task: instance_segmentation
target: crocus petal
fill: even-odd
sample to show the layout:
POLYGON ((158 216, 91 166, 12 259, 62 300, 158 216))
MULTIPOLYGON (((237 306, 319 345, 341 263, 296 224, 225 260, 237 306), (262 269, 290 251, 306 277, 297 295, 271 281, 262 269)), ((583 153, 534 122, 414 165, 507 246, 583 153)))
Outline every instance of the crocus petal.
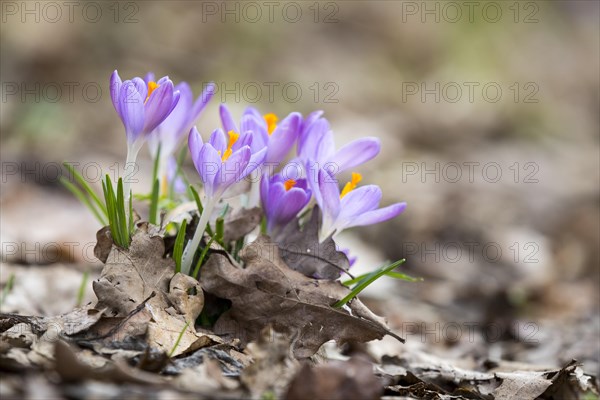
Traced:
POLYGON ((200 167, 199 169, 200 161, 199 155, 201 149, 203 145, 203 141, 201 136, 196 127, 193 127, 190 131, 188 138, 188 147, 194 164, 198 172, 200 172, 200 167))
POLYGON ((228 132, 232 130, 235 132, 239 132, 231 114, 228 107, 224 104, 222 103, 219 108, 220 115, 222 124, 225 131, 228 132))
POLYGON ((340 193, 337 180, 324 170, 320 169, 318 177, 318 183, 321 199, 321 203, 318 203, 323 213, 335 220, 340 212, 340 193))
POLYGON ((276 208, 273 213, 274 217, 270 222, 269 220, 270 225, 276 224, 279 225, 284 225, 290 222, 306 205, 310 199, 309 195, 304 190, 297 188, 293 188, 286 192, 285 193, 278 203, 276 208))
POLYGON ((376 209, 381 201, 382 193, 380 188, 376 185, 365 185, 367 186, 362 186, 347 193, 340 201, 340 212, 338 218, 343 221, 342 226, 346 222, 354 219, 366 212, 376 209))
POLYGON ((122 83, 122 81, 116 69, 111 75, 110 80, 110 92, 113 105, 118 114, 120 115, 120 94, 122 83))
POLYGON ((147 84, 152 81, 155 81, 155 74, 153 72, 149 72, 145 75, 144 80, 146 84, 147 84))
POLYGON ((334 163, 339 172, 353 168, 366 162, 374 158, 380 151, 381 145, 379 139, 372 137, 368 137, 364 138, 358 139, 342 147, 333 157, 330 161, 334 163))
POLYGON ((136 90, 140 93, 140 95, 144 101, 145 100, 147 96, 147 90, 148 90, 146 82, 142 79, 138 77, 134 77, 130 82, 135 86, 136 90))
POLYGON ((262 126, 263 124, 265 131, 267 128, 267 126, 266 122, 260 112, 254 107, 248 106, 244 111, 243 116, 249 115, 253 116, 259 120, 260 121, 262 121, 262 126))
POLYGON ((335 153, 335 145, 334 141, 333 132, 330 130, 322 134, 322 135, 317 142, 316 147, 315 159, 320 163, 319 168, 326 168, 330 173, 332 172, 337 173, 337 167, 330 161, 335 153))
POLYGON ((271 209, 269 198, 270 180, 267 174, 263 174, 263 175, 260 182, 260 194, 261 202, 263 209, 263 210, 267 210, 271 209))
POLYGON ((122 120, 125 127, 128 140, 131 143, 136 140, 143 128, 144 124, 144 115, 143 100, 133 84, 130 83, 121 85, 121 92, 119 96, 119 109, 122 120))
POLYGON ((310 159, 317 161, 318 146, 321 139, 330 129, 328 121, 323 118, 315 121, 307 130, 303 132, 298 141, 298 155, 305 160, 310 159))
POLYGON ((382 208, 370 211, 363 214, 352 220, 346 227, 346 228, 358 226, 362 226, 374 224, 382 222, 391 219, 395 217, 405 210, 407 204, 404 202, 398 203, 382 208))
POLYGON ((205 192, 208 197, 214 196, 218 189, 219 185, 219 177, 222 164, 221 163, 221 158, 216 150, 209 143, 205 143, 202 147, 198 155, 198 162, 194 164, 204 184, 205 192))
POLYGON ((145 132, 150 132, 155 128, 168 116, 176 104, 174 104, 174 89, 171 81, 167 81, 162 84, 156 89, 151 94, 144 106, 146 117, 146 122, 144 128, 145 132))
POLYGON ((209 140, 210 144, 218 151, 220 151, 223 156, 223 154, 227 147, 227 140, 224 133, 221 129, 215 129, 212 133, 209 140))
POLYGON ((255 115, 247 114, 242 117, 240 125, 241 132, 245 133, 249 131, 252 132, 253 136, 255 137, 254 141, 254 145, 257 150, 261 149, 267 145, 269 138, 266 127, 255 115))
POLYGON ((252 154, 248 163, 243 173, 243 177, 246 177, 259 167, 264 163, 267 152, 266 148, 252 154))
POLYGON ((320 110, 318 110, 309 114, 306 119, 302 122, 301 127, 301 132, 303 133, 307 131, 312 124, 314 122, 320 118, 323 114, 324 112, 320 110))
POLYGON ((222 193, 230 186, 244 178, 243 172, 248 165, 251 155, 250 147, 246 146, 236 151, 222 164, 219 175, 215 179, 215 193, 222 193))
POLYGON ((295 143, 297 138, 301 122, 302 121, 301 114, 297 113, 292 113, 287 117, 276 127, 269 140, 266 162, 275 163, 281 162, 286 156, 295 143))

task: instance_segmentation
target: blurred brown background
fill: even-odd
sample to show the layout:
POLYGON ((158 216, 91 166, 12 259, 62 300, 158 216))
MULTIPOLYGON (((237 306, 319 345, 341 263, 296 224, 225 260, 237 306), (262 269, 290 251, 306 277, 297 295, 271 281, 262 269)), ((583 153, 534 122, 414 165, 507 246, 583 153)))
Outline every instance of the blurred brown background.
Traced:
MULTIPOLYGON (((2 187, 1 193, 2 283, 15 273, 15 290, 27 304, 7 300, 3 308, 23 312, 59 312, 72 307, 72 299, 60 303, 78 287, 82 270, 90 266, 97 222, 57 181, 57 167, 62 160, 81 163, 92 182, 125 160, 125 135, 109 97, 109 74, 116 68, 124 79, 150 72, 189 82, 197 96, 208 81, 215 81, 219 91, 199 122, 203 135, 219 125, 217 103, 225 100, 238 116, 248 104, 279 115, 324 109, 334 129, 338 146, 365 134, 382 138, 382 155, 360 169, 365 182, 382 185, 385 202, 408 201, 408 211, 390 223, 350 231, 341 238, 359 258, 357 271, 365 271, 385 261, 406 257, 405 271, 426 280, 415 284, 382 280, 369 293, 373 304, 415 345, 463 356, 481 355, 548 364, 579 358, 592 372, 598 372, 600 322, 598 318, 599 216, 599 3, 595 1, 509 2, 366 1, 228 2, 165 1, 113 2, 3 2, 0 32, 2 89, 1 131, 2 187), (51 264, 62 261, 61 282, 42 284, 57 274, 39 266, 32 278, 22 264, 51 264), (443 327, 456 322, 463 335, 450 337, 443 327), (476 339, 466 335, 468 324, 476 326, 476 339)), ((139 191, 146 190, 150 164, 145 149, 142 154, 139 191)))

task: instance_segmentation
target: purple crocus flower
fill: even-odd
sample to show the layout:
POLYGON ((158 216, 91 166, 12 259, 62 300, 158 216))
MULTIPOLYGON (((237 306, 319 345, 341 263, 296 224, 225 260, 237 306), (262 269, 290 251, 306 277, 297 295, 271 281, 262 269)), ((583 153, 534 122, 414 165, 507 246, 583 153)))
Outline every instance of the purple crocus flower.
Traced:
POLYGON ((125 127, 128 142, 133 143, 153 130, 166 119, 178 103, 180 93, 176 91, 171 80, 165 76, 156 82, 152 81, 146 82, 141 78, 137 77, 123 82, 116 69, 111 76, 110 85, 112 102, 125 127))
POLYGON ((354 140, 336 151, 333 134, 329 122, 322 115, 323 111, 315 111, 307 116, 302 125, 298 141, 298 156, 297 161, 308 181, 310 187, 318 204, 322 203, 322 199, 318 182, 320 169, 324 169, 333 176, 341 172, 358 166, 372 159, 380 152, 381 146, 379 139, 374 137, 367 137, 354 140))
MULTIPOLYGON (((163 77, 157 82, 151 81, 146 83, 143 79, 136 77, 130 80, 122 81, 116 69, 110 77, 110 89, 112 102, 125 127, 127 139, 127 153, 125 169, 133 168, 138 153, 147 135, 168 117, 178 103, 180 93, 174 89, 173 84, 168 77, 163 77)), ((124 190, 127 197, 129 197, 129 180, 125 179, 124 184, 124 190)))
POLYGON ((262 178, 260 188, 260 193, 262 205, 267 221, 267 232, 272 235, 276 233, 296 217, 297 214, 307 205, 311 198, 311 190, 307 188, 307 183, 305 179, 285 179, 280 173, 270 177, 265 173, 262 178))
POLYGON ((195 126, 190 132, 188 143, 192 159, 204 185, 205 194, 208 199, 221 197, 227 188, 242 180, 264 162, 267 149, 263 148, 254 152, 251 145, 253 137, 248 133, 241 135, 229 130, 227 137, 221 129, 214 130, 209 141, 204 143, 195 126))
POLYGON ((203 142, 201 136, 194 126, 189 135, 188 144, 194 165, 200 176, 204 186, 204 192, 203 211, 193 238, 186 246, 182 258, 181 269, 182 273, 189 273, 195 252, 199 244, 213 210, 227 189, 243 179, 264 162, 267 151, 266 147, 255 151, 251 147, 253 137, 248 133, 241 135, 230 129, 227 136, 222 130, 218 129, 213 132, 208 142, 203 142))
MULTIPOLYGON (((276 115, 272 113, 261 115, 257 109, 252 107, 247 107, 241 118, 239 126, 235 123, 234 119, 229 109, 225 104, 220 104, 220 115, 223 128, 227 132, 232 131, 243 135, 248 134, 252 136, 251 146, 254 152, 264 148, 268 149, 264 161, 268 167, 266 171, 270 176, 286 157, 296 142, 302 123, 302 117, 300 113, 295 112, 291 113, 279 123, 276 115)), ((253 207, 259 204, 259 185, 257 179, 252 179, 250 190, 247 196, 247 207, 253 207)))
POLYGON ((319 236, 321 241, 334 234, 339 234, 342 230, 352 227, 369 225, 385 221, 395 217, 407 208, 405 202, 395 204, 382 208, 378 208, 382 195, 381 189, 375 185, 368 185, 356 188, 362 178, 359 174, 353 173, 352 180, 345 185, 344 189, 340 192, 337 180, 322 168, 318 175, 318 180, 321 196, 317 201, 322 213, 322 224, 319 236))
MULTIPOLYGON (((214 84, 210 83, 195 101, 190 86, 185 82, 181 82, 175 86, 175 90, 180 92, 179 100, 176 106, 163 122, 158 125, 148 136, 148 143, 150 152, 153 158, 156 158, 160 143, 160 160, 158 160, 158 168, 159 176, 162 182, 162 193, 165 195, 167 167, 167 161, 174 153, 183 138, 190 130, 214 94, 215 90, 214 84)), ((144 80, 148 83, 154 81, 154 75, 149 73, 144 80)))
POLYGON ((287 155, 296 142, 302 122, 302 117, 300 113, 295 112, 291 113, 279 123, 276 115, 271 113, 262 115, 254 107, 247 107, 242 116, 239 126, 237 126, 228 108, 225 104, 220 104, 220 114, 223 128, 226 132, 233 131, 237 133, 251 133, 253 137, 252 146, 255 151, 267 147, 267 152, 265 162, 270 163, 277 164, 284 160, 287 155))

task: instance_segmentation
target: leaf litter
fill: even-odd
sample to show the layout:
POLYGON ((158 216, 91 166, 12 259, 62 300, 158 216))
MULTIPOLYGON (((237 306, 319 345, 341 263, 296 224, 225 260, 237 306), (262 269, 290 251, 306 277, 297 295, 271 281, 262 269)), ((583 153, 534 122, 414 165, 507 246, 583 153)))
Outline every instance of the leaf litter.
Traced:
MULTIPOLYGON (((314 235, 314 222, 310 222, 301 229, 297 227, 287 232, 287 239, 275 243, 266 236, 260 236, 241 250, 239 263, 214 246, 201 270, 200 281, 175 272, 175 263, 165 252, 165 244, 156 227, 139 222, 128 251, 115 246, 106 230, 98 231, 95 255, 106 263, 99 277, 92 284, 98 301, 57 316, 34 316, 0 313, 0 368, 5 378, 0 386, 4 398, 19 398, 29 392, 23 381, 37 382, 40 391, 66 398, 112 397, 191 398, 198 396, 217 398, 282 398, 373 399, 380 398, 455 399, 587 399, 598 394, 597 378, 584 372, 576 361, 555 369, 507 363, 482 363, 466 369, 458 360, 440 359, 407 347, 399 353, 376 358, 359 353, 346 356, 324 351, 334 340, 339 345, 369 350, 355 344, 389 336, 403 340, 389 328, 385 319, 376 315, 356 297, 340 309, 332 306, 351 291, 335 280, 346 267, 347 259, 332 246, 327 253, 312 241, 303 244, 293 239, 314 235), (203 310, 211 307, 216 298, 230 305, 213 324, 200 323, 203 310), (291 242, 319 250, 292 253, 288 247, 291 242), (55 371, 57 378, 49 381, 40 378, 45 371, 55 371)), ((227 215, 243 222, 241 231, 228 233, 228 240, 236 240, 258 224, 255 212, 227 215)))

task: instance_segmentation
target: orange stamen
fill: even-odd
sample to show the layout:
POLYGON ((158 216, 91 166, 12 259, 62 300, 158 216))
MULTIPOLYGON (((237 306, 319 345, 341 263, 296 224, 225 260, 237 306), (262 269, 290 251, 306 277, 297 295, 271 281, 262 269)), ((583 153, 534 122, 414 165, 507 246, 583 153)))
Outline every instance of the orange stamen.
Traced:
POLYGON ((271 113, 267 113, 263 117, 267 124, 268 134, 271 135, 275 129, 277 125, 278 118, 275 114, 271 113))
POLYGON ((354 172, 352 174, 351 181, 347 183, 346 184, 343 189, 340 195, 340 198, 342 198, 346 195, 351 191, 356 188, 357 184, 362 180, 362 175, 358 173, 354 172))
POLYGON ((227 148, 222 156, 222 161, 226 161, 231 155, 233 151, 232 150, 233 145, 236 143, 239 138, 240 135, 235 132, 232 130, 228 132, 229 138, 228 144, 227 148))
POLYGON ((289 179, 284 182, 284 187, 286 191, 288 191, 296 185, 296 181, 293 179, 289 179))
POLYGON ((154 90, 158 88, 159 86, 156 82, 152 81, 148 82, 148 87, 147 96, 145 100, 145 102, 147 102, 154 90))

